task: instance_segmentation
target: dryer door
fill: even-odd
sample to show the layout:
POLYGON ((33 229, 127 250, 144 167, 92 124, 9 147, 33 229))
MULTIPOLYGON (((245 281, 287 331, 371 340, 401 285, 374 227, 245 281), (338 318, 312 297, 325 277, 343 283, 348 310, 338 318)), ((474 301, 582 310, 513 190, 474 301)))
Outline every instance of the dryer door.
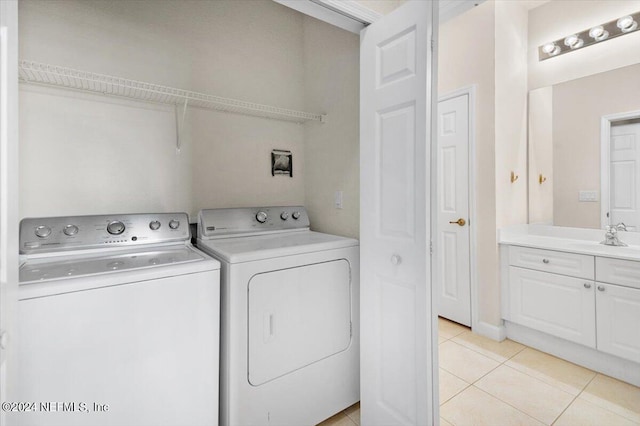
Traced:
POLYGON ((249 283, 248 325, 249 347, 248 377, 251 385, 257 386, 345 350, 349 347, 351 340, 351 300, 350 265, 345 259, 332 261, 258 274, 252 277, 249 283))

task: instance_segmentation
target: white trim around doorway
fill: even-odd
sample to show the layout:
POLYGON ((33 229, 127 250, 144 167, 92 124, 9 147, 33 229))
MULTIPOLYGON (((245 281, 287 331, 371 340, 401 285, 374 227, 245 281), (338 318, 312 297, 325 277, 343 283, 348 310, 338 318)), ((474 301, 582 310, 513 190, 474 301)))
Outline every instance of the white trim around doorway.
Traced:
POLYGON ((610 181, 610 149, 611 127, 614 122, 640 118, 640 111, 629 111, 631 112, 620 113, 602 116, 601 121, 601 184, 600 193, 601 215, 601 226, 603 230, 609 223, 609 219, 607 216, 610 206, 610 195, 609 191, 610 181))

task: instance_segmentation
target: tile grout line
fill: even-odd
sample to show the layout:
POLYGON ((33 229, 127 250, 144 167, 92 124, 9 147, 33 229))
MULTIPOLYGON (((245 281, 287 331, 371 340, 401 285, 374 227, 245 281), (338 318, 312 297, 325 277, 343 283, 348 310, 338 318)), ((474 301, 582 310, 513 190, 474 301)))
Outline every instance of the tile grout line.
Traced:
MULTIPOLYGON (((572 393, 560 387, 553 384, 547 382, 533 375, 521 370, 505 364, 514 357, 512 357, 508 360, 504 362, 505 366, 510 368, 521 373, 530 377, 542 383, 564 392, 571 395, 572 393)), ((583 387, 578 393, 576 397, 580 395, 584 390, 599 373, 585 367, 572 363, 571 362, 554 356, 541 351, 538 351, 546 355, 549 355, 562 361, 567 362, 578 367, 583 368, 595 374, 583 387)), ((519 353, 523 351, 528 348, 530 349, 537 350, 537 349, 526 346, 519 353)))
POLYGON ((531 415, 524 412, 518 408, 508 402, 501 399, 478 387, 474 385, 472 385, 474 388, 503 403, 507 405, 522 414, 532 419, 541 424, 545 424, 546 426, 546 423, 531 415))
MULTIPOLYGON (((511 359, 529 347, 522 344, 523 348, 513 355, 502 362, 493 369, 472 383, 471 386, 481 391, 510 406, 520 412, 541 423, 546 424, 545 422, 524 412, 507 401, 505 401, 498 397, 476 386, 478 382, 501 366, 504 366, 510 369, 525 375, 541 383, 571 395, 570 393, 564 390, 543 381, 536 377, 523 372, 505 364, 511 359)), ((554 420, 551 424, 552 425, 577 398, 582 392, 582 391, 571 400, 571 401, 554 420)), ((583 391, 596 376, 597 374, 584 386, 583 391)))
POLYGON ((593 380, 597 377, 597 373, 596 373, 575 396, 572 400, 567 406, 554 420, 551 424, 551 426, 553 426, 559 419, 567 410, 578 398, 584 391, 593 380))
MULTIPOLYGON (((473 348, 457 342, 458 341, 452 340, 456 337, 457 337, 465 333, 461 333, 460 335, 454 336, 454 338, 449 339, 451 341, 461 346, 471 350, 479 354, 496 362, 503 364, 505 363, 515 356, 529 347, 520 343, 516 342, 513 343, 516 343, 522 346, 522 348, 512 355, 503 361, 499 361, 486 355, 479 351, 473 348)), ((496 342, 499 343, 501 342, 496 342)), ((506 357, 501 357, 504 358, 506 357)))
MULTIPOLYGON (((585 402, 595 406, 610 413, 614 414, 618 416, 626 419, 632 422, 637 422, 637 420, 619 412, 614 411, 606 407, 599 405, 594 402, 583 398, 582 400, 585 402)), ((580 392, 576 398, 582 395, 592 381, 599 375, 610 378, 612 377, 595 371, 595 376, 588 382, 580 392)), ((619 380, 614 378, 612 379, 619 380)), ((625 383, 627 382, 622 382, 625 383)))
POLYGON ((350 420, 357 426, 358 426, 359 423, 354 420, 356 419, 353 419, 347 412, 346 414, 346 410, 342 412, 346 415, 346 417, 350 420))

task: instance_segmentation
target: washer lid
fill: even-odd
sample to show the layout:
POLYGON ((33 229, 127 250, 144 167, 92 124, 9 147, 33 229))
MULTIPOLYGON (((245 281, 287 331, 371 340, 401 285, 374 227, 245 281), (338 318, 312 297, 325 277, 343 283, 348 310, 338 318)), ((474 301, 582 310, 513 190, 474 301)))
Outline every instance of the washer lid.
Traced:
POLYGON ((224 261, 231 263, 239 263, 293 255, 349 247, 358 246, 358 240, 327 234, 310 231, 292 231, 288 232, 266 235, 209 240, 202 240, 198 239, 197 244, 198 248, 224 261))
POLYGON ((174 245, 167 248, 157 247, 144 250, 131 250, 85 255, 60 256, 35 259, 30 259, 20 267, 19 274, 20 284, 43 281, 115 273, 126 271, 197 262, 208 260, 204 255, 184 245, 174 245))

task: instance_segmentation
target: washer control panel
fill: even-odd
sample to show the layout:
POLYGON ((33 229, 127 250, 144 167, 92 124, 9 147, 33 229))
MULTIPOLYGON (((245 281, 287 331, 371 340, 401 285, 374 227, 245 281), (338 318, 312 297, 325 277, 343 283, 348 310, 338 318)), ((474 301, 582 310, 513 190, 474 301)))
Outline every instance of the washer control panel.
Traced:
POLYGON ((283 207, 266 207, 244 208, 216 209, 202 210, 199 215, 198 232, 198 237, 208 237, 249 234, 298 229, 308 229, 310 225, 308 216, 304 206, 285 206, 283 207))
POLYGON ((137 214, 34 218, 24 218, 20 224, 20 253, 24 254, 41 253, 96 248, 111 246, 131 246, 145 244, 181 241, 190 239, 187 213, 160 213, 158 214, 137 214))

